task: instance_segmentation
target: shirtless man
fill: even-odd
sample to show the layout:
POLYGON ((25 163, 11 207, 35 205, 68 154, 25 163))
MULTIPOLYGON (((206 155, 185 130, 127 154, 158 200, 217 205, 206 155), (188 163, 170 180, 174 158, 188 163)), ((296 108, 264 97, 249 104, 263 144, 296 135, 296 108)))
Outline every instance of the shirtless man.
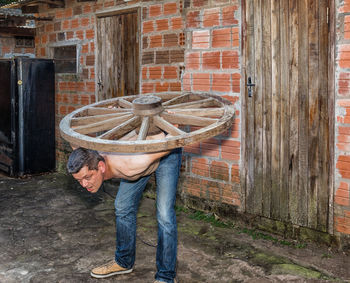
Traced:
POLYGON ((70 155, 67 166, 68 172, 85 188, 92 193, 97 193, 103 181, 113 178, 121 178, 119 189, 115 200, 116 218, 116 251, 114 260, 92 270, 90 275, 96 278, 104 278, 119 274, 123 274, 132 272, 135 260, 136 230, 136 216, 142 193, 152 173, 156 173, 157 195, 156 204, 158 227, 158 242, 156 256, 157 272, 155 276, 156 282, 174 282, 176 274, 177 234, 177 229, 175 209, 175 202, 177 186, 181 162, 182 149, 176 149, 171 151, 131 155, 126 155, 110 153, 99 153, 95 151, 76 147, 70 155))

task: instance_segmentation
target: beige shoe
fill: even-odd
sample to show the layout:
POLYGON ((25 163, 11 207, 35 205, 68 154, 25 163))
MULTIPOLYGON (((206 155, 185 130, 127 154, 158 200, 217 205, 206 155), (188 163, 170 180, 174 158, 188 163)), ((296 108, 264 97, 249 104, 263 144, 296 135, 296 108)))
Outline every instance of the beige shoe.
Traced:
MULTIPOLYGON (((157 280, 155 280, 154 283, 165 283, 165 282, 157 280)), ((176 279, 174 279, 174 283, 177 283, 176 279)))
POLYGON ((90 275, 95 278, 106 278, 114 275, 130 273, 134 270, 131 267, 130 269, 124 268, 120 266, 113 260, 113 261, 106 263, 106 264, 99 267, 94 268, 91 272, 90 275))

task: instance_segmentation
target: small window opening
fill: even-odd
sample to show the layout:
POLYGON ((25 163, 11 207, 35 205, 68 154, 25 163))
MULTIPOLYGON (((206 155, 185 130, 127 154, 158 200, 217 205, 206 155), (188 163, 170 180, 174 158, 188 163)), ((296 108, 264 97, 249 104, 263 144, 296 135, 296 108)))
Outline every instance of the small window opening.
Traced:
POLYGON ((19 37, 15 37, 15 47, 24 48, 33 48, 34 46, 34 37, 21 37, 17 36, 19 37))
POLYGON ((53 58, 55 63, 55 72, 58 73, 76 73, 77 69, 76 66, 76 45, 72 45, 74 46, 68 46, 54 47, 54 54, 53 58))

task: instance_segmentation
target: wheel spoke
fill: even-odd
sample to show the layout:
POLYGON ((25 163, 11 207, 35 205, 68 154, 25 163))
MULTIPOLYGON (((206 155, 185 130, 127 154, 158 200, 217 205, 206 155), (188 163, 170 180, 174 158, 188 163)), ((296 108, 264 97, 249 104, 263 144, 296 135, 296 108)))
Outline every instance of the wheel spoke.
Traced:
POLYGON ((186 93, 188 94, 184 94, 173 98, 161 104, 164 106, 168 106, 170 105, 177 104, 187 102, 189 101, 189 98, 190 94, 186 93))
POLYGON ((145 140, 149 129, 150 123, 150 117, 146 116, 144 118, 143 116, 142 122, 138 136, 137 140, 145 140))
POLYGON ((171 114, 163 112, 160 116, 170 123, 175 124, 183 125, 198 126, 204 127, 214 123, 218 121, 218 119, 209 118, 201 117, 197 117, 188 115, 178 114, 171 114))
POLYGON ((107 114, 127 112, 131 113, 131 109, 112 108, 97 107, 91 107, 87 109, 87 114, 88 116, 99 115, 107 114))
POLYGON ((191 108, 195 107, 200 108, 214 106, 216 106, 216 103, 214 99, 213 98, 209 98, 205 99, 196 101, 193 101, 185 103, 176 104, 164 107, 167 109, 180 108, 182 109, 187 108, 191 108))
POLYGON ((132 117, 132 114, 128 114, 121 117, 112 118, 107 120, 101 121, 91 124, 76 127, 72 127, 75 131, 81 134, 89 134, 108 130, 110 129, 117 124, 122 123, 126 121, 132 117))
POLYGON ((120 98, 118 101, 118 103, 120 107, 132 109, 132 103, 123 98, 120 98))
POLYGON ((225 110, 226 109, 222 107, 220 108, 199 108, 191 109, 193 108, 183 109, 171 109, 170 113, 171 112, 172 112, 176 114, 182 114, 195 116, 200 117, 208 117, 206 116, 213 117, 220 117, 224 114, 225 110))
POLYGON ((117 126, 103 134, 97 137, 99 139, 107 139, 111 140, 114 139, 118 139, 122 137, 126 134, 134 129, 140 125, 140 122, 141 120, 139 116, 134 116, 134 117, 117 126))
POLYGON ((119 141, 123 141, 134 140, 134 137, 138 136, 137 135, 136 130, 132 130, 132 131, 123 136, 119 139, 119 141))
POLYGON ((183 131, 173 125, 161 117, 159 116, 154 116, 153 118, 153 122, 157 127, 170 134, 174 136, 185 134, 187 133, 183 131))
POLYGON ((130 115, 126 112, 121 112, 123 113, 116 113, 99 115, 91 116, 86 116, 74 118, 71 119, 71 126, 74 127, 91 124, 92 123, 96 122, 103 121, 116 117, 120 117, 126 115, 130 115))

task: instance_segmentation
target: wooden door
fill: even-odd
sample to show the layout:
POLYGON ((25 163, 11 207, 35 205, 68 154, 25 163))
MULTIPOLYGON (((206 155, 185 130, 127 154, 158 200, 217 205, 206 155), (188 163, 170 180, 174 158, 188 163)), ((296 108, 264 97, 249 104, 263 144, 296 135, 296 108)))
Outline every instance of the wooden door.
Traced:
POLYGON ((330 176, 330 143, 329 116, 334 111, 329 107, 328 94, 328 28, 328 0, 245 0, 243 4, 244 17, 243 34, 244 69, 245 83, 251 76, 252 94, 250 98, 247 87, 243 101, 245 129, 243 129, 245 142, 243 151, 245 172, 246 212, 288 222, 327 232, 330 176))
POLYGON ((122 96, 139 94, 139 58, 138 23, 138 10, 127 10, 114 15, 106 14, 97 16, 97 61, 96 76, 98 92, 98 100, 102 100, 122 96))

